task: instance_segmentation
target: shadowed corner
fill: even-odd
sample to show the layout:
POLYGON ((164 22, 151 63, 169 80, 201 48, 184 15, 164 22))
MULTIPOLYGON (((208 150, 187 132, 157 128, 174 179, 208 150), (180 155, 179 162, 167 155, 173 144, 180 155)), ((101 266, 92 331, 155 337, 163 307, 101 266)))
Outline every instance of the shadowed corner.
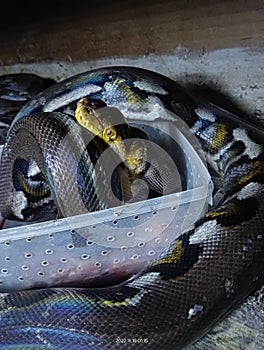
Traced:
POLYGON ((3 229, 4 225, 5 225, 6 219, 1 216, 1 212, 0 214, 0 230, 3 229))
MULTIPOLYGON (((199 98, 199 97, 212 103, 224 109, 229 112, 239 116, 240 118, 250 122, 258 126, 260 122, 257 115, 251 114, 241 107, 241 104, 236 101, 232 96, 218 89, 215 85, 211 85, 207 83, 198 84, 194 84, 190 83, 186 87, 199 98)), ((204 80, 209 79, 205 77, 204 80)))

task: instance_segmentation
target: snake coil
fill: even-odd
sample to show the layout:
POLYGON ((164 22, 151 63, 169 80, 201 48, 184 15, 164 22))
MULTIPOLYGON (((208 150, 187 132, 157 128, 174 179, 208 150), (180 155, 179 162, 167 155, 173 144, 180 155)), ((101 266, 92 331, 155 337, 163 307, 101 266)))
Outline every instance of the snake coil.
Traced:
MULTIPOLYGON (((48 89, 19 112, 11 129, 26 116, 44 112, 50 113, 57 112, 71 114, 77 101, 84 96, 101 100, 109 106, 119 108, 126 117, 140 115, 140 119, 158 118, 162 120, 180 117, 190 128, 200 142, 206 156, 209 168, 217 179, 217 188, 220 199, 192 229, 175 240, 166 254, 156 260, 136 276, 117 286, 99 289, 54 288, 19 292, 0 295, 0 349, 14 348, 65 349, 71 346, 76 349, 181 349, 203 335, 213 323, 222 317, 239 303, 253 290, 263 282, 264 224, 264 145, 263 130, 252 125, 207 102, 201 101, 172 80, 154 72, 132 67, 110 67, 90 71, 71 78, 48 89)), ((5 172, 1 177, 0 199, 3 204, 3 186, 9 186, 10 179, 5 172)))

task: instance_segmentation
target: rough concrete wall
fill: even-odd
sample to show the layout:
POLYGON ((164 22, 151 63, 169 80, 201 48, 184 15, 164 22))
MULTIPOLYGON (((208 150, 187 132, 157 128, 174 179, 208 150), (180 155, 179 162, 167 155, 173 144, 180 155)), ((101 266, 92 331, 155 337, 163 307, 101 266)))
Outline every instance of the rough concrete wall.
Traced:
POLYGON ((124 64, 140 66, 158 71, 175 79, 184 84, 194 85, 211 97, 215 97, 217 101, 238 112, 261 116, 263 111, 264 39, 264 4, 262 0, 198 0, 194 1, 166 0, 118 0, 94 2, 82 0, 57 1, 49 0, 43 2, 14 0, 6 5, 9 9, 0 12, 0 74, 11 72, 32 72, 60 80, 76 73, 100 66, 124 64))
POLYGON ((264 50, 258 47, 230 48, 220 49, 212 51, 198 50, 191 50, 181 46, 177 46, 172 54, 168 55, 158 55, 152 54, 135 57, 113 57, 102 59, 78 62, 58 61, 58 60, 33 63, 21 63, 13 65, 0 66, 0 74, 20 72, 29 72, 38 74, 45 77, 51 77, 58 81, 78 73, 91 69, 103 66, 116 65, 132 65, 154 70, 164 74, 176 80, 184 85, 192 87, 221 106, 240 114, 247 114, 263 118, 264 104, 264 50))

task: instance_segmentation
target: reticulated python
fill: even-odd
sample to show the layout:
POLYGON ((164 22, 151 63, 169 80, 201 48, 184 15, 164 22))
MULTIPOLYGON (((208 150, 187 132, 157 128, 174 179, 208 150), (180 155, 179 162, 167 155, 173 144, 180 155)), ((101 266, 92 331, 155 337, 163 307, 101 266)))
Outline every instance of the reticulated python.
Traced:
MULTIPOLYGON (((202 102, 173 81, 156 73, 137 68, 121 67, 111 67, 85 73, 58 84, 47 90, 20 111, 13 126, 26 115, 34 115, 43 111, 51 118, 53 111, 68 113, 75 108, 77 101, 85 96, 104 101, 107 105, 119 108, 126 117, 129 113, 135 115, 142 104, 150 108, 139 116, 144 120, 154 115, 162 120, 167 118, 166 110, 174 113, 185 121, 199 140, 205 153, 209 167, 217 179, 218 203, 188 232, 184 232, 172 245, 167 254, 146 267, 140 274, 120 285, 101 289, 49 289, 26 291, 0 295, 0 348, 36 349, 65 349, 70 347, 77 349, 180 349, 204 334, 213 323, 222 317, 263 281, 264 238, 263 234, 264 218, 263 214, 264 198, 264 144, 263 131, 206 102, 202 102)), ((11 180, 1 174, 1 189, 11 180)))

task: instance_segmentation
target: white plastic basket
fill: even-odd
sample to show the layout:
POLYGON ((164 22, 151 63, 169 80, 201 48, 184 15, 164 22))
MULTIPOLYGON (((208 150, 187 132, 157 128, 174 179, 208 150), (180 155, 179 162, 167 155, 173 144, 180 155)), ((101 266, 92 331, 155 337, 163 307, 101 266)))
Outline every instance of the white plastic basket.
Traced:
POLYGON ((176 162, 180 160, 180 164, 185 168, 180 170, 186 179, 183 191, 165 196, 96 212, 51 221, 12 227, 13 222, 7 222, 7 227, 0 231, 0 291, 2 292, 49 286, 75 285, 79 286, 88 285, 99 285, 103 283, 121 280, 137 272, 163 252, 175 238, 188 229, 204 214, 212 200, 213 185, 209 174, 200 156, 202 153, 198 141, 182 126, 180 120, 176 123, 166 122, 145 122, 141 124, 136 125, 144 130, 152 141, 160 145, 176 162))

